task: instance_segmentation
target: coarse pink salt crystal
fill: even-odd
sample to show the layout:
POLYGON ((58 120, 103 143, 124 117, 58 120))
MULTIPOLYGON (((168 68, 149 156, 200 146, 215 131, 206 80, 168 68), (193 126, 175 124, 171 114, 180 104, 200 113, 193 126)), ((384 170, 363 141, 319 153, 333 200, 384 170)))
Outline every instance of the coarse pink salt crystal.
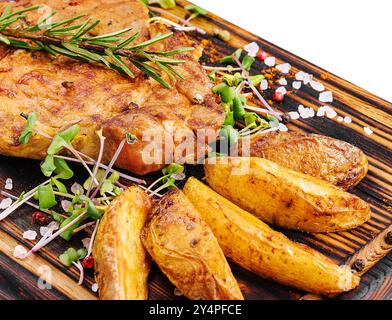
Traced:
POLYGON ((319 108, 316 115, 319 117, 324 117, 325 115, 326 110, 324 109, 327 108, 323 106, 319 108))
POLYGON ((291 65, 288 63, 282 63, 284 64, 277 65, 276 68, 278 70, 282 73, 287 74, 291 69, 291 65))
POLYGON ((320 101, 323 102, 333 102, 333 93, 330 91, 327 91, 320 93, 319 98, 320 101))
POLYGON ((276 92, 279 92, 283 94, 284 96, 287 92, 287 91, 285 87, 282 86, 278 88, 277 87, 276 92))
POLYGON ((345 116, 344 119, 343 119, 346 124, 348 124, 352 123, 352 119, 348 116, 345 116))
POLYGON ((280 78, 282 79, 279 79, 278 83, 283 86, 286 86, 287 84, 287 80, 284 78, 280 78))
POLYGON ((326 109, 326 116, 331 119, 335 118, 337 116, 337 112, 332 108, 328 107, 326 109))
POLYGON ((32 230, 28 230, 23 233, 23 238, 29 240, 35 240, 37 236, 37 232, 32 230))
POLYGON ((11 178, 7 178, 6 180, 5 187, 3 187, 7 190, 12 190, 13 188, 13 180, 11 178))
POLYGON ((281 123, 279 123, 278 130, 282 132, 287 132, 288 130, 287 126, 285 124, 281 123))
POLYGON ((310 83, 309 83, 312 88, 316 91, 321 92, 325 90, 325 86, 321 83, 317 81, 313 80, 311 80, 310 83))
POLYGON ((373 131, 368 127, 364 127, 364 131, 368 136, 369 134, 369 136, 373 134, 373 131))
POLYGON ((300 116, 298 112, 290 112, 288 113, 291 119, 296 120, 300 118, 300 116))
POLYGON ((269 66, 267 67, 271 67, 275 66, 276 62, 276 58, 274 57, 267 57, 264 61, 265 65, 269 66))
POLYGON ((14 249, 13 256, 19 259, 24 259, 27 253, 27 251, 23 246, 19 245, 17 245, 14 249))
POLYGON ((0 203, 0 210, 6 209, 10 207, 12 204, 12 199, 8 198, 3 199, 0 203))
POLYGON ((71 187, 71 192, 75 194, 78 192, 80 192, 81 196, 82 195, 84 194, 84 190, 82 186, 79 183, 75 182, 71 187))
POLYGON ((254 57, 256 56, 259 50, 260 49, 258 44, 256 42, 252 42, 244 46, 244 50, 248 53, 249 56, 254 57))
POLYGON ((260 86, 261 90, 267 90, 268 88, 268 80, 264 79, 263 81, 262 79, 260 86))
POLYGON ((93 292, 97 292, 99 288, 98 289, 98 284, 96 283, 94 283, 91 288, 91 289, 93 292))
POLYGON ((305 77, 305 72, 301 71, 300 71, 296 73, 295 76, 296 80, 301 81, 303 81, 305 77))
POLYGON ((292 84, 293 88, 297 90, 299 90, 301 88, 302 84, 302 82, 300 81, 294 81, 292 84))

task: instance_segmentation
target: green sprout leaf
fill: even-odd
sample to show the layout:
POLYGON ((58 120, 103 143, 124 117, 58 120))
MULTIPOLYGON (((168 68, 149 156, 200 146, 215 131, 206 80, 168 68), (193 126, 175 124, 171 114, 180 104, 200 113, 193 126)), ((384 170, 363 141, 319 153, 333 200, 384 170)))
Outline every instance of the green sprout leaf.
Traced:
POLYGON ((183 173, 185 169, 184 166, 181 165, 176 163, 172 163, 163 169, 162 170, 163 175, 167 175, 178 174, 183 173))
POLYGON ((50 177, 52 175, 56 168, 56 166, 54 162, 54 156, 52 155, 47 155, 44 161, 44 162, 41 163, 40 167, 42 172, 46 177, 50 177))
POLYGON ((56 168, 54 172, 56 173, 56 177, 60 179, 67 180, 72 178, 74 174, 74 173, 70 168, 65 160, 60 158, 55 158, 54 161, 56 168))
POLYGON ((42 209, 48 209, 53 207, 58 204, 55 198, 54 191, 51 185, 49 184, 47 185, 40 185, 37 192, 38 196, 39 206, 42 209))
MULTIPOLYGON (((171 9, 176 7, 176 1, 174 0, 157 0, 156 3, 157 3, 164 9, 171 9)), ((156 1, 152 2, 153 3, 156 1)))
POLYGON ((66 187, 63 183, 58 180, 54 178, 51 178, 51 182, 52 186, 55 186, 58 192, 65 194, 69 193, 68 192, 66 187))
POLYGON ((184 7, 185 10, 190 11, 196 14, 206 16, 209 12, 206 10, 198 6, 191 4, 193 5, 188 5, 184 7))
MULTIPOLYGON (((61 223, 60 228, 62 228, 64 227, 80 216, 86 210, 83 208, 79 208, 81 209, 77 209, 73 210, 73 212, 72 216, 66 219, 61 223)), ((60 236, 61 237, 65 240, 69 241, 72 237, 72 231, 76 229, 76 228, 80 226, 81 221, 78 221, 64 231, 60 236)))
POLYGON ((74 139, 79 132, 80 131, 80 127, 76 124, 63 131, 56 135, 53 140, 47 151, 48 155, 54 155, 61 151, 65 147, 69 146, 70 142, 74 139))
POLYGON ((86 248, 82 248, 78 250, 77 249, 78 259, 78 260, 82 260, 87 256, 88 252, 86 248))
POLYGON ((248 71, 250 70, 252 66, 255 61, 256 60, 252 57, 248 55, 247 55, 243 58, 242 63, 243 67, 248 71))
POLYGON ((233 56, 234 55, 236 57, 239 59, 240 59, 242 53, 242 49, 237 49, 233 54, 233 55, 223 57, 223 58, 220 59, 220 63, 225 64, 234 64, 235 62, 233 58, 233 56))
POLYGON ((22 133, 19 138, 19 143, 23 144, 27 144, 30 139, 33 132, 34 127, 37 119, 37 115, 34 112, 28 115, 28 116, 26 125, 22 133))

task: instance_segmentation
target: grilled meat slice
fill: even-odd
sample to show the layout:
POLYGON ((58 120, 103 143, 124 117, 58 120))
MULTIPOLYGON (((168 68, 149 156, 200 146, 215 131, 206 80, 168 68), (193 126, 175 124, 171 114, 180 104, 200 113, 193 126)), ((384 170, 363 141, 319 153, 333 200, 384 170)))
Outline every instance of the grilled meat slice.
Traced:
MULTIPOLYGON (((38 117, 37 128, 48 135, 53 136, 59 131, 76 122, 81 128, 81 132, 74 141, 74 147, 92 157, 96 157, 99 150, 99 143, 95 132, 102 127, 107 138, 104 161, 109 161, 126 133, 132 133, 138 138, 135 144, 126 144, 116 164, 117 166, 139 174, 144 174, 160 169, 167 163, 181 159, 191 162, 207 149, 204 139, 199 141, 195 133, 208 132, 208 136, 215 138, 224 120, 224 113, 211 92, 212 85, 198 62, 201 50, 183 34, 177 32, 174 37, 159 45, 164 49, 193 46, 197 50, 175 57, 188 61, 183 65, 176 67, 186 78, 177 82, 172 90, 166 89, 153 80, 139 73, 135 79, 130 79, 102 66, 76 61, 63 57, 54 58, 43 52, 31 52, 0 46, 0 142, 0 153, 4 155, 37 159, 44 159, 50 140, 37 134, 33 136, 27 145, 19 145, 18 138, 25 125, 24 119, 19 116, 22 112, 27 113, 36 112, 38 117), (162 142, 150 141, 153 137, 160 137, 162 142), (153 156, 161 153, 167 156, 161 158, 153 156), (187 148, 180 148, 184 143, 187 148), (165 150, 166 145, 172 147, 165 150)), ((62 1, 46 1, 53 8, 58 11, 57 20, 81 13, 85 13, 103 21, 100 33, 132 27, 142 35, 139 41, 159 33, 169 32, 158 25, 147 28, 148 11, 138 0, 115 0, 107 1, 85 0, 72 2, 73 6, 64 6, 62 1), (111 10, 105 12, 107 5, 111 10)), ((28 6, 45 1, 20 1, 16 4, 28 6)), ((38 17, 29 17, 28 23, 33 23, 38 17)))
POLYGON ((253 136, 250 141, 250 150, 244 150, 240 145, 238 149, 239 154, 245 153, 251 156, 264 158, 290 169, 304 173, 322 179, 342 188, 348 189, 358 184, 365 176, 368 170, 368 161, 366 155, 358 148, 346 142, 329 137, 315 134, 301 133, 292 131, 290 132, 271 132, 266 134, 253 136))

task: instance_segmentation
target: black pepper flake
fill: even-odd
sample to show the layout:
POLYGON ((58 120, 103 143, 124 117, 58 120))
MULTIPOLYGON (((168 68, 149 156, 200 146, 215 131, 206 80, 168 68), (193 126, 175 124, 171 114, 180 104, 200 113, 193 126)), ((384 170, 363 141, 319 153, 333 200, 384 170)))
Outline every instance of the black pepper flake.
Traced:
POLYGON ((192 240, 191 241, 191 246, 194 247, 198 244, 199 240, 198 239, 194 239, 192 240))
POLYGON ((392 231, 388 232, 385 236, 385 241, 388 245, 392 245, 392 231))
POLYGON ((63 81, 61 84, 64 88, 69 89, 74 87, 74 83, 72 82, 67 81, 63 81))
POLYGON ((359 259, 355 260, 355 261, 352 267, 352 268, 359 272, 363 271, 363 270, 365 267, 365 263, 362 259, 359 259))
POLYGON ((139 107, 139 105, 133 102, 130 102, 129 104, 129 108, 134 109, 138 109, 139 107))

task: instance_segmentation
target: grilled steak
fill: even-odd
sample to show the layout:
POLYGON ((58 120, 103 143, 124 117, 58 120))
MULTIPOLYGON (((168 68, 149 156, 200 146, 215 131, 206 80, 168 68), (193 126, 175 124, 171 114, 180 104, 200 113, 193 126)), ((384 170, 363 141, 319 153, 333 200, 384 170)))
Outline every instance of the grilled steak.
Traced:
MULTIPOLYGON (((215 138, 224 120, 224 113, 211 92, 212 85, 198 61, 202 51, 182 33, 176 33, 175 36, 157 45, 162 49, 193 46, 197 50, 175 57, 188 61, 184 64, 176 67, 187 79, 177 81, 173 89, 166 89, 156 82, 133 69, 138 76, 134 79, 130 79, 102 66, 76 61, 63 57, 52 57, 43 52, 32 52, 0 46, 0 153, 10 156, 40 159, 45 157, 50 140, 37 134, 33 136, 27 145, 21 145, 17 140, 25 125, 25 121, 19 114, 36 112, 38 117, 37 129, 51 136, 72 124, 78 123, 82 130, 73 143, 77 149, 92 157, 96 157, 99 150, 99 141, 95 132, 102 127, 106 136, 104 162, 109 161, 126 133, 131 133, 138 138, 135 144, 126 144, 115 165, 138 174, 144 174, 160 169, 167 163, 181 159, 193 160, 206 151, 206 141, 197 137, 196 132, 208 132, 208 136, 215 138)), ((158 33, 168 32, 162 26, 147 25, 148 15, 146 7, 137 0, 105 0, 51 1, 34 0, 11 3, 16 6, 28 6, 45 3, 58 13, 55 17, 55 21, 83 13, 102 21, 97 33, 102 34, 130 27, 141 34, 138 41, 143 41, 158 33)), ((39 18, 36 13, 27 15, 27 24, 33 24, 39 18)))

